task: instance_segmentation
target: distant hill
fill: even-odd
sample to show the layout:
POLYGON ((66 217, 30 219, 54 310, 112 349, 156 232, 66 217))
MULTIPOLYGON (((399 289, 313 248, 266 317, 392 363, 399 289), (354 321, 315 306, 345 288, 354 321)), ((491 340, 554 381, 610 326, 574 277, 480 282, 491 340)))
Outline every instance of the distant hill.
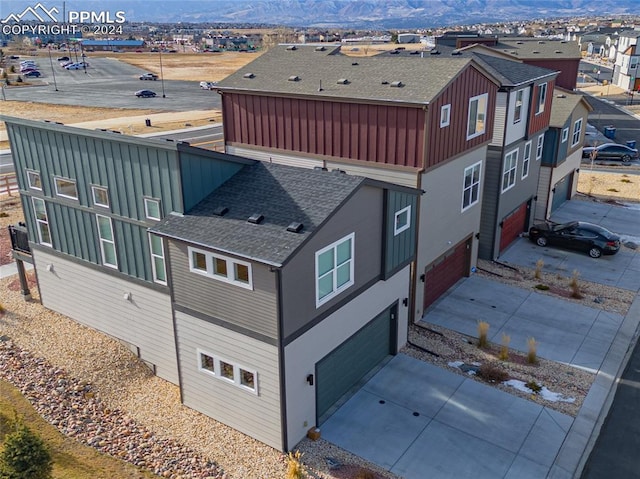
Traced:
MULTIPOLYGON (((127 20, 137 22, 206 22, 253 23, 307 27, 334 27, 360 29, 408 29, 532 19, 561 17, 639 14, 638 0, 143 0, 67 0, 64 4, 65 10, 102 11, 124 11, 127 20)), ((19 13, 38 2, 19 0, 3 0, 1 12, 2 20, 12 13, 19 13)), ((63 12, 63 0, 40 0, 47 8, 56 7, 63 12)))

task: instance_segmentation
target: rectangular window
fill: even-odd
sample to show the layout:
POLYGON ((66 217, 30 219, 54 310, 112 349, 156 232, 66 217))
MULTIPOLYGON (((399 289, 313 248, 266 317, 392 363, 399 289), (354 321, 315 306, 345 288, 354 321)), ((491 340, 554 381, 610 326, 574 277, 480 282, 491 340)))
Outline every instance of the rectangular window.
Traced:
POLYGON ((161 218, 160 204, 159 200, 148 198, 144 198, 145 214, 146 218, 153 220, 160 220, 161 218))
POLYGON ((440 125, 441 128, 449 126, 450 122, 450 119, 451 105, 449 104, 441 106, 441 110, 440 125))
POLYGON ((315 253, 316 285, 316 307, 320 306, 339 294, 354 284, 354 243, 355 233, 352 233, 315 253))
POLYGON ((36 220, 38 232, 38 239, 40 244, 52 246, 52 243, 45 202, 43 199, 32 197, 32 201, 34 210, 34 215, 36 220))
POLYGON ((572 138, 572 142, 571 147, 575 146, 580 142, 582 126, 582 119, 579 119, 575 121, 574 125, 572 138))
POLYGON ((253 289, 251 264, 246 262, 210 252, 189 247, 189 253, 190 271, 205 275, 214 279, 233 284, 248 289, 253 289))
POLYGON ((42 191, 42 186, 40 173, 33 171, 27 171, 27 176, 29 187, 33 189, 42 191))
POLYGON ((462 211, 464 211, 475 204, 479 201, 481 170, 481 162, 479 162, 464 169, 464 173, 463 190, 462 211))
POLYGON ((547 83, 543 83, 538 85, 537 96, 537 102, 536 115, 544 112, 546 100, 547 92, 547 83))
POLYGON ((481 135, 485 132, 487 108, 488 94, 487 93, 474 97, 469 100, 469 110, 467 134, 467 140, 481 135))
POLYGON ((78 199, 78 195, 75 180, 68 179, 56 177, 55 182, 56 194, 59 196, 76 200, 78 199))
POLYGON ((527 177, 529 172, 531 152, 532 143, 533 142, 529 141, 525 144, 524 151, 523 160, 522 175, 522 179, 526 178, 527 177))
POLYGON ((506 155, 504 165, 502 181, 502 193, 510 189, 515 185, 518 153, 518 150, 516 149, 506 155))
POLYGON ((111 219, 108 217, 100 215, 96 215, 102 260, 102 264, 113 268, 117 268, 117 261, 116 250, 111 219))
POLYGON ((518 90, 516 93, 515 103, 514 120, 514 124, 520 122, 522 118, 523 102, 524 90, 518 90))
POLYGON ((568 128, 564 128, 562 132, 562 136, 561 141, 562 143, 566 142, 568 138, 568 134, 569 130, 568 128))
POLYGON ((162 238, 153 234, 149 234, 150 248, 153 278, 154 282, 162 284, 167 284, 166 279, 166 269, 164 251, 162 238))
POLYGON ((258 377, 257 372, 235 363, 198 349, 197 351, 198 357, 198 370, 206 374, 223 380, 238 387, 254 394, 258 394, 258 377))
POLYGON ((109 208, 109 202, 108 191, 106 187, 92 186, 92 191, 93 201, 94 205, 109 208))
POLYGON ((540 160, 542 158, 543 152, 544 135, 540 135, 537 140, 536 153, 536 160, 540 160))
POLYGON ((411 205, 406 207, 395 213, 394 220, 394 236, 399 234, 404 231, 410 228, 411 205))

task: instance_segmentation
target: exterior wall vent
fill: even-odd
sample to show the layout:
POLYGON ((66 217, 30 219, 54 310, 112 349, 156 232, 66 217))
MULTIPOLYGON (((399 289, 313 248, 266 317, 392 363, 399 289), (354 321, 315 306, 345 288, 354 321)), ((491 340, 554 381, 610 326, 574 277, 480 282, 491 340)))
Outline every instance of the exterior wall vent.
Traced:
POLYGON ((213 211, 213 214, 217 216, 223 216, 229 211, 227 207, 223 206, 218 206, 220 207, 216 207, 213 211))
POLYGON ((348 85, 350 83, 348 79, 344 78, 342 78, 337 81, 337 84, 348 85))
POLYGON ((297 48, 295 45, 291 45, 287 47, 286 50, 290 51, 294 51, 298 49, 297 48))
POLYGON ((300 77, 296 76, 298 75, 293 75, 288 78, 288 81, 292 81, 295 82, 300 81, 300 77))
POLYGON ((286 231, 296 233, 300 233, 304 226, 302 223, 298 222, 292 222, 287 226, 286 231))
POLYGON ((255 224, 259 224, 264 220, 264 216, 262 214, 256 213, 249 217, 247 221, 250 223, 255 224))
POLYGON ((390 83, 390 87, 392 87, 399 88, 405 86, 403 85, 405 84, 400 81, 394 81, 390 83))
POLYGON ((540 52, 535 50, 531 53, 535 54, 539 54, 540 52))
POLYGON ((243 78, 251 79, 255 77, 256 76, 252 73, 245 73, 243 76, 243 78))

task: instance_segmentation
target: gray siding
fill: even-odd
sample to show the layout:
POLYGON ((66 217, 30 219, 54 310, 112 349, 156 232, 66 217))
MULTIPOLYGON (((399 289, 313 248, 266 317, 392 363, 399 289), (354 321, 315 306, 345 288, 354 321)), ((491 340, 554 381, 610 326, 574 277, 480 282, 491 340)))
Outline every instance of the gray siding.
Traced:
POLYGON ((253 291, 189 271, 188 244, 170 240, 169 245, 169 256, 171 264, 172 282, 175 303, 201 313, 233 324, 273 339, 277 338, 277 309, 276 276, 267 266, 257 263, 252 263, 253 291))
POLYGON ((140 357, 155 366, 157 375, 173 383, 178 384, 177 364, 170 298, 168 293, 164 293, 98 271, 49 253, 36 249, 34 253, 35 264, 38 271, 39 287, 43 306, 65 315, 78 322, 113 336, 139 348, 140 357), (131 300, 123 299, 126 292, 131 294, 131 300), (52 265, 51 271, 47 270, 46 265, 52 265))
POLYGON ((175 315, 182 384, 182 397, 184 404, 261 441, 279 450, 283 450, 281 426, 280 384, 277 347, 256 340, 176 311, 175 315), (247 391, 198 369, 198 349, 243 367, 257 372, 258 395, 247 391))
POLYGON ((478 256, 482 259, 493 259, 493 251, 496 238, 497 217, 500 197, 499 194, 501 186, 502 164, 502 150, 497 150, 489 149, 487 153, 487 158, 485 170, 485 178, 483 190, 482 205, 482 211, 480 227, 480 237, 478 251, 478 256))
POLYGON ((416 251, 417 209, 418 196, 386 189, 386 210, 385 257, 385 276, 393 271, 397 268, 406 264, 413 259, 416 251), (394 222, 396 212, 400 211, 410 205, 410 227, 406 230, 396 235, 394 234, 395 226, 394 222))
POLYGON ((551 178, 553 169, 550 167, 543 166, 540 171, 537 195, 537 200, 535 204, 534 217, 535 220, 547 220, 547 215, 550 191, 551 178))
POLYGON ((297 253, 283 268, 282 277, 282 293, 284 325, 283 338, 304 327, 318 316, 339 304, 352 293, 379 276, 382 270, 383 190, 365 185, 341 208, 323 226, 297 253), (335 298, 316 308, 315 261, 315 253, 323 248, 351 233, 355 233, 354 264, 354 284, 335 298))

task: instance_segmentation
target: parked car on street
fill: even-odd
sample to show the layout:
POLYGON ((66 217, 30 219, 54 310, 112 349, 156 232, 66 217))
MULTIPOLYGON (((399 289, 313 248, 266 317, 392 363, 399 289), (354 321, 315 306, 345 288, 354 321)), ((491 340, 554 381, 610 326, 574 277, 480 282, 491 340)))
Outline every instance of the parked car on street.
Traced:
POLYGON ((37 68, 35 67, 29 67, 27 68, 21 68, 20 71, 21 74, 26 74, 35 71, 37 71, 37 68))
POLYGON ((585 222, 580 222, 576 221, 559 224, 548 222, 536 224, 529 229, 529 239, 540 247, 550 246, 554 246, 586 252, 593 258, 599 258, 602 254, 609 255, 614 254, 618 252, 620 248, 620 237, 616 234, 598 225, 585 222))
POLYGON ((158 79, 158 75, 157 75, 153 73, 145 73, 138 78, 141 80, 151 80, 155 81, 158 79))
POLYGON ((60 66, 64 68, 67 66, 72 65, 70 64, 76 63, 70 60, 67 60, 65 61, 60 62, 60 66))
POLYGON ((200 88, 208 90, 212 90, 217 84, 217 82, 201 81, 199 85, 200 85, 200 88))
POLYGON ((615 143, 605 143, 600 145, 584 147, 582 153, 582 158, 590 158, 592 154, 596 155, 594 159, 616 160, 620 160, 625 163, 638 158, 638 149, 624 145, 615 143))
POLYGON ((37 78, 41 76, 41 74, 39 71, 35 70, 34 70, 24 74, 25 77, 30 77, 37 78))
POLYGON ((157 96, 156 93, 150 90, 140 90, 135 92, 135 96, 140 98, 140 97, 144 98, 155 97, 157 96))
POLYGON ((67 56, 61 56, 63 57, 59 57, 58 56, 57 61, 61 62, 65 61, 69 61, 71 59, 67 56))
POLYGON ((78 70, 83 69, 89 66, 89 64, 85 62, 80 62, 76 63, 73 63, 66 66, 64 68, 68 70, 78 70))

